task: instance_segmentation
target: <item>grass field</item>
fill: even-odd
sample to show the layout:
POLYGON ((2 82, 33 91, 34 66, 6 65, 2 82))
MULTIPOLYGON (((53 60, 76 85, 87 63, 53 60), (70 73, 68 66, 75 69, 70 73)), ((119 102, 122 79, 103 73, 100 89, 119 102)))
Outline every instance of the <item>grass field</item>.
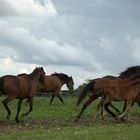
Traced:
MULTIPOLYGON (((100 118, 97 118, 96 122, 92 122, 92 117, 95 110, 95 106, 97 105, 97 101, 87 108, 84 113, 81 119, 78 124, 72 123, 75 117, 79 111, 81 107, 79 108, 75 108, 76 97, 64 97, 65 105, 61 104, 59 100, 56 98, 52 106, 49 106, 49 97, 36 97, 34 101, 34 105, 33 110, 29 116, 25 118, 23 123, 16 124, 14 120, 17 105, 17 101, 15 100, 8 104, 12 112, 12 116, 11 116, 10 120, 6 120, 6 112, 1 103, 0 106, 0 140, 6 139, 7 140, 35 140, 39 139, 40 140, 103 140, 131 140, 140 140, 140 118, 139 116, 140 112, 139 108, 136 104, 132 110, 132 122, 126 123, 119 123, 115 121, 106 114, 105 120, 101 120, 100 118)), ((21 113, 25 112, 29 107, 23 102, 21 113)), ((119 103, 115 103, 116 106, 121 109, 123 105, 119 103)), ((21 116, 20 119, 24 119, 21 116)), ((2 100, 2 96, 0 100, 2 100)))

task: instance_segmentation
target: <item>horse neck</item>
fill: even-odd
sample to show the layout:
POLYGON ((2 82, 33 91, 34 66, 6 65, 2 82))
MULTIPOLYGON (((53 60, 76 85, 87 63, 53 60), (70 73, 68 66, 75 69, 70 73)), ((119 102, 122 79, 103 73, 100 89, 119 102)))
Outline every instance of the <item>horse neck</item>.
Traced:
POLYGON ((30 74, 29 75, 30 78, 38 83, 39 81, 40 76, 39 73, 35 73, 33 72, 30 74))
POLYGON ((130 78, 130 80, 135 81, 140 81, 140 75, 137 75, 137 76, 130 78))
POLYGON ((68 76, 61 74, 54 74, 52 75, 56 76, 60 81, 62 87, 65 83, 66 85, 69 79, 68 76))
POLYGON ((61 83, 61 87, 62 86, 65 84, 67 84, 67 81, 63 80, 60 78, 59 79, 61 83))

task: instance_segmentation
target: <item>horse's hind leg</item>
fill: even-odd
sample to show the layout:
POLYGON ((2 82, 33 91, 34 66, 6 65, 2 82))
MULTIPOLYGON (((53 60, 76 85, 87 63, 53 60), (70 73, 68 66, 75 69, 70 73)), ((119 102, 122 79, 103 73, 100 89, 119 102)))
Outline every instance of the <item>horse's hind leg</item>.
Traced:
POLYGON ((19 99, 18 104, 16 117, 15 119, 18 124, 20 122, 18 118, 19 113, 21 108, 21 106, 23 99, 19 99))
POLYGON ((64 104, 64 101, 60 95, 61 94, 57 95, 57 96, 62 103, 64 104))
POLYGON ((122 120, 122 119, 125 120, 123 118, 125 114, 129 111, 129 113, 133 102, 130 100, 131 101, 126 101, 126 105, 125 109, 121 115, 120 114, 118 118, 122 120))
POLYGON ((84 110, 95 100, 99 97, 96 95, 92 96, 90 96, 90 97, 84 104, 81 110, 74 121, 74 122, 78 122, 82 115, 84 110))
POLYGON ((55 95, 55 93, 53 93, 50 101, 49 105, 51 105, 54 99, 55 95))
POLYGON ((114 106, 112 106, 114 105, 110 102, 109 106, 113 108, 117 113, 121 114, 121 112, 114 106))
MULTIPOLYGON (((93 117, 94 122, 95 121, 99 112, 99 110, 100 112, 101 110, 100 115, 103 116, 103 112, 102 101, 100 101, 96 108, 96 111, 94 116, 93 117)), ((102 118, 103 118, 103 117, 102 116, 102 118)))
POLYGON ((112 103, 108 103, 104 105, 105 110, 110 114, 111 114, 111 115, 114 119, 116 116, 113 112, 109 110, 109 105, 112 103))
POLYGON ((14 97, 9 97, 9 96, 5 98, 2 102, 7 111, 8 115, 7 114, 7 119, 9 119, 11 115, 11 112, 8 106, 8 102, 10 102, 13 98, 14 97))
POLYGON ((33 109, 33 98, 29 99, 28 100, 29 104, 29 108, 28 112, 22 114, 23 117, 26 116, 30 115, 29 114, 33 109))

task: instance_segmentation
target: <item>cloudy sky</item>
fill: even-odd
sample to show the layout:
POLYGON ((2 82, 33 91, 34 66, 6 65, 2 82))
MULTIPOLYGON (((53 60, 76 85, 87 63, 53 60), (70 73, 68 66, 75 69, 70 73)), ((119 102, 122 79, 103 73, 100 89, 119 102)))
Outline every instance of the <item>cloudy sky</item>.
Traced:
POLYGON ((95 78, 107 75, 116 75, 128 67, 131 66, 140 64, 140 1, 138 0, 0 0, 0 76, 8 74, 30 73, 37 66, 43 66, 47 74, 50 74, 54 72, 63 72, 74 77, 75 87, 81 84, 87 79, 95 78))

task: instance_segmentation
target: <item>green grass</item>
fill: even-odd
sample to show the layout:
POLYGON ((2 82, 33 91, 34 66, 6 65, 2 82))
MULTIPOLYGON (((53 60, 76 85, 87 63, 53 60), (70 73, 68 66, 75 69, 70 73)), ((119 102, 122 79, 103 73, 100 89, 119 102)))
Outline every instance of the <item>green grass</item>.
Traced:
MULTIPOLYGON (((81 107, 77 109, 75 106, 76 101, 76 97, 68 97, 64 98, 65 102, 65 105, 61 104, 59 100, 56 98, 52 106, 49 106, 49 101, 48 97, 35 97, 34 103, 33 110, 29 116, 24 119, 24 123, 17 124, 14 120, 16 112, 17 101, 15 100, 8 104, 12 112, 12 116, 11 116, 10 120, 6 120, 6 112, 1 103, 0 106, 0 139, 13 140, 29 140, 27 139, 34 140, 38 139, 41 140, 68 140, 105 140, 131 140, 136 139, 134 140, 140 139, 140 132, 139 134, 140 126, 140 117, 138 117, 139 113, 139 108, 136 104, 132 110, 132 115, 133 123, 119 123, 111 119, 106 119, 103 121, 97 118, 96 122, 91 121, 98 101, 90 105, 85 111, 79 123, 75 124, 73 122, 74 119, 81 107)), ((28 106, 24 101, 20 114, 28 110, 28 106)), ((121 111, 122 107, 122 103, 114 103, 121 111)), ((20 115, 20 119, 23 119, 21 116, 20 115)), ((108 116, 105 117, 109 118, 108 116)))

